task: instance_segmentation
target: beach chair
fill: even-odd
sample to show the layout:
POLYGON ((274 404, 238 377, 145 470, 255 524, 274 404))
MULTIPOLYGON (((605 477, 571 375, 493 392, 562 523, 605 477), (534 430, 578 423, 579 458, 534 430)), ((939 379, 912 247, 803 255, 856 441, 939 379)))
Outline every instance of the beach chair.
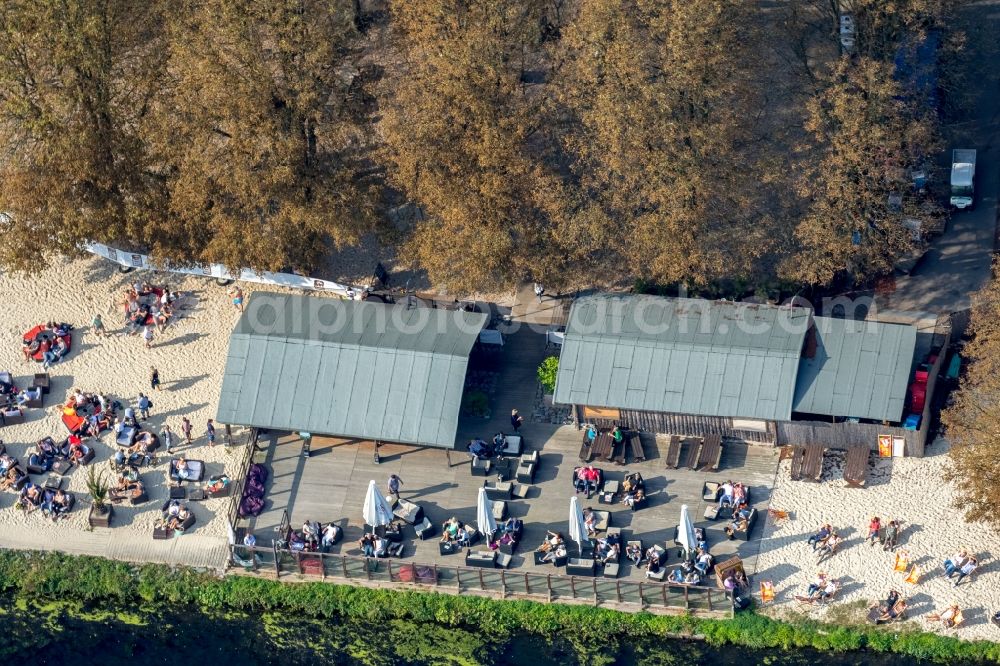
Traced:
POLYGON ((776 526, 780 525, 789 519, 789 513, 783 510, 772 508, 768 508, 768 515, 772 525, 776 526))
POLYGON ((907 575, 904 577, 903 582, 912 585, 918 585, 920 577, 919 570, 916 564, 914 564, 907 575))
POLYGON ((761 581, 760 586, 760 593, 762 605, 774 602, 776 596, 774 586, 772 581, 761 581))
POLYGON ((903 573, 909 568, 909 555, 907 551, 900 551, 895 554, 895 558, 893 571, 903 573))

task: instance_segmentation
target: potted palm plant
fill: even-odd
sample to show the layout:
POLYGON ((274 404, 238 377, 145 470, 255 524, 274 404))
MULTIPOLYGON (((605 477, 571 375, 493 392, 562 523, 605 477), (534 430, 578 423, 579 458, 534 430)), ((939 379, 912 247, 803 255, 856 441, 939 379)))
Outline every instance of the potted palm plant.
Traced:
POLYGON ((95 466, 91 465, 88 469, 86 485, 92 500, 88 521, 91 527, 110 527, 113 514, 113 509, 108 500, 109 487, 107 483, 103 472, 98 472, 95 466))

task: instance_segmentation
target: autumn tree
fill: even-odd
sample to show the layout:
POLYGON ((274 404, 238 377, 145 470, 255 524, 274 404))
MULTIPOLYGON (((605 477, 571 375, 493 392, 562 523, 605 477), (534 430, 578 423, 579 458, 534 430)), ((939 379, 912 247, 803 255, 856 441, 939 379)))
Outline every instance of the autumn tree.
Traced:
POLYGON ((365 128, 350 108, 349 91, 353 73, 348 60, 356 41, 353 0, 189 0, 172 12, 169 76, 165 92, 145 128, 170 192, 169 217, 156 230, 152 249, 172 259, 221 262, 230 266, 274 270, 287 266, 305 270, 313 268, 330 245, 340 247, 353 243, 372 226, 373 193, 358 176, 365 128))
POLYGON ((140 245, 147 239, 148 222, 161 214, 165 207, 165 190, 140 133, 161 80, 166 52, 163 21, 164 2, 153 0, 138 3, 121 0, 67 0, 60 2, 9 0, 0 4, 0 209, 0 265, 10 269, 37 270, 55 253, 77 254, 82 240, 113 241, 125 239, 140 245))
POLYGON ((959 390, 955 391, 953 401, 942 413, 941 417, 950 446, 950 467, 945 477, 954 483, 957 506, 964 511, 967 519, 988 522, 1000 527, 1000 521, 996 509, 996 489, 1000 479, 1000 281, 993 280, 975 297, 970 324, 971 340, 962 351, 967 366, 959 390))
POLYGON ((433 283, 462 292, 508 286, 537 273, 547 249, 545 201, 558 188, 537 149, 542 131, 546 96, 522 81, 528 57, 541 47, 544 7, 540 0, 415 0, 394 6, 394 22, 407 62, 388 76, 381 127, 392 183, 422 207, 427 217, 414 228, 407 250, 427 270, 433 283))
POLYGON ((912 195, 910 169, 921 164, 939 146, 932 115, 917 107, 895 79, 892 64, 864 58, 843 59, 838 64, 817 95, 809 100, 807 128, 813 135, 816 144, 810 148, 816 156, 798 177, 799 192, 810 204, 808 212, 799 222, 795 235, 800 246, 785 266, 790 276, 807 284, 828 284, 845 270, 858 282, 891 271, 899 258, 913 247, 913 224, 930 231, 941 215, 939 206, 912 195))

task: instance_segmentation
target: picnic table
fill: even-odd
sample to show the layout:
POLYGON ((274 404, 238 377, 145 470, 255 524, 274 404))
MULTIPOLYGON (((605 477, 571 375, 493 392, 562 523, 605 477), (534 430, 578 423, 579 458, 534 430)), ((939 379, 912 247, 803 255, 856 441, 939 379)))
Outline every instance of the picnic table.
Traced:
POLYGON ((868 465, 870 450, 868 446, 862 444, 848 447, 846 451, 846 455, 844 471, 844 478, 848 486, 857 488, 864 487, 867 481, 868 465))
POLYGON ((717 435, 706 435, 703 440, 698 459, 697 468, 702 471, 709 470, 714 471, 718 470, 722 453, 721 436, 717 435))
POLYGON ((635 432, 628 433, 627 440, 628 447, 634 462, 645 461, 645 455, 640 435, 635 432))
POLYGON ((684 460, 683 466, 693 470, 697 469, 700 451, 702 446, 702 440, 695 438, 687 438, 686 441, 688 445, 687 451, 684 460))
POLYGON ((666 455, 666 466, 669 468, 675 469, 679 467, 681 447, 681 438, 677 435, 671 435, 669 440, 668 449, 666 455))

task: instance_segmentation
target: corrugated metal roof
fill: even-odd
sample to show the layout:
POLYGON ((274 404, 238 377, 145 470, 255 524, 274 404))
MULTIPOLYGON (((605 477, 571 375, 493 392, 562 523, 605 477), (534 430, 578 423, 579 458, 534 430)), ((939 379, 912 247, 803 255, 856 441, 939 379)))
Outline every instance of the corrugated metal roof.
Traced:
POLYGON ((800 364, 794 402, 794 411, 802 413, 881 420, 899 422, 902 418, 916 341, 916 329, 912 326, 819 317, 815 317, 817 350, 813 358, 803 358, 800 364))
POLYGON ((487 319, 485 314, 388 305, 264 292, 253 293, 231 337, 216 419, 223 423, 444 447, 454 446, 469 353, 487 319))
POLYGON ((793 393, 801 349, 812 312, 806 309, 741 303, 635 295, 604 294, 577 299, 571 310, 562 349, 554 399, 557 403, 688 414, 782 420, 790 418, 793 393))

